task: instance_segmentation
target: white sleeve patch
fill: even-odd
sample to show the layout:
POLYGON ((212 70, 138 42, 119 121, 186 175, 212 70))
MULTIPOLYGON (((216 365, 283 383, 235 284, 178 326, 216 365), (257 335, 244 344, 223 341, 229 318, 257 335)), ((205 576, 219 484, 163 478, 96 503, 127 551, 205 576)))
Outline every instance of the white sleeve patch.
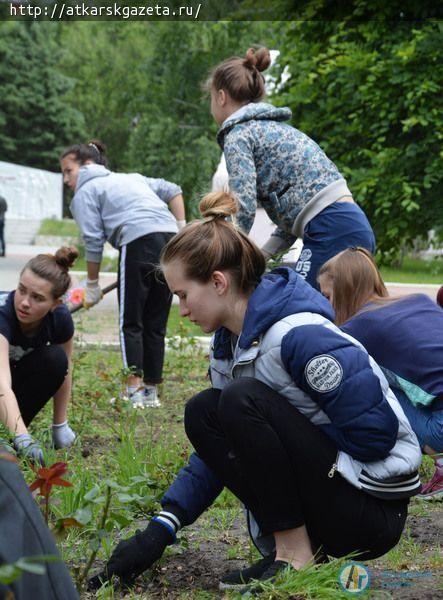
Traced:
POLYGON ((313 358, 306 364, 305 371, 305 375, 308 385, 317 392, 325 393, 333 390, 339 386, 343 377, 343 373, 341 365, 336 359, 329 355, 320 355, 313 358))

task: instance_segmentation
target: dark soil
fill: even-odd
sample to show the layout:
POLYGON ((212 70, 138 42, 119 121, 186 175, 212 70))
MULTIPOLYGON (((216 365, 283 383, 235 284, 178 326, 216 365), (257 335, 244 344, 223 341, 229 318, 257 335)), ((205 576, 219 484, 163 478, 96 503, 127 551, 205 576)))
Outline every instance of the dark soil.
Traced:
MULTIPOLYGON (((196 590, 204 590, 208 592, 207 598, 221 598, 223 594, 217 590, 220 575, 244 566, 248 561, 244 558, 227 559, 228 549, 237 543, 242 548, 241 553, 247 557, 247 535, 241 518, 236 520, 234 528, 229 530, 228 540, 224 531, 212 531, 208 542, 208 525, 203 519, 182 532, 181 536, 185 536, 187 549, 176 544, 156 567, 139 579, 133 591, 139 594, 141 598, 156 600, 166 600, 183 599, 187 597, 197 599, 196 590)), ((443 507, 435 507, 426 515, 408 517, 406 527, 409 531, 412 539, 422 547, 420 563, 414 564, 405 555, 405 563, 394 569, 383 563, 383 559, 367 563, 371 573, 371 598, 377 599, 414 600, 443 600, 442 573, 430 568, 427 557, 434 556, 443 539, 443 507)), ((89 599, 95 596, 86 593, 82 598, 89 599)), ((122 592, 114 598, 124 598, 126 594, 122 592)))

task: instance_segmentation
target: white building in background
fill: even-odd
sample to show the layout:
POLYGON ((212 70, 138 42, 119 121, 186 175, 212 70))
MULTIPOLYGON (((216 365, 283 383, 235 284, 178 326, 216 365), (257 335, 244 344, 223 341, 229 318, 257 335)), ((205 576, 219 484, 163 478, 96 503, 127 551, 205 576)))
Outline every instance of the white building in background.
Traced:
POLYGON ((7 220, 14 219, 40 220, 46 218, 52 218, 61 219, 63 206, 63 182, 61 173, 56 173, 48 171, 0 161, 0 195, 4 197, 8 204, 7 220))

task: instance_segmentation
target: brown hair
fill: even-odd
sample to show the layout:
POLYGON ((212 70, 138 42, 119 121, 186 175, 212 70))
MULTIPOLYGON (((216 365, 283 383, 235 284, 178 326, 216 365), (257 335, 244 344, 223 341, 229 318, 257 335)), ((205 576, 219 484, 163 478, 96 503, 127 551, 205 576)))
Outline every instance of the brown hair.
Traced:
POLYGON ((72 145, 64 150, 59 157, 60 160, 71 154, 74 155, 76 161, 82 165, 89 160, 97 164, 100 164, 104 166, 108 166, 108 160, 106 154, 106 146, 99 140, 91 140, 85 143, 72 145))
POLYGON ((217 270, 224 271, 229 271, 239 292, 245 294, 249 293, 257 286, 265 269, 265 259, 259 248, 243 233, 235 228, 234 224, 228 218, 235 214, 238 209, 237 201, 231 193, 223 191, 216 191, 205 195, 201 201, 199 207, 203 219, 194 221, 183 228, 165 247, 162 252, 160 262, 162 267, 175 260, 183 261, 186 272, 186 277, 204 283, 209 281, 213 272, 217 270))
POLYGON ((55 255, 49 254, 40 254, 29 260, 21 271, 21 275, 27 268, 39 277, 48 281, 52 284, 52 295, 55 300, 62 297, 71 285, 71 278, 69 274, 69 269, 74 263, 79 254, 77 249, 73 246, 69 247, 62 247, 56 251, 55 255))
POLYGON ((243 103, 258 102, 265 96, 265 83, 264 78, 261 72, 267 69, 271 63, 270 51, 265 47, 260 47, 256 49, 250 47, 243 58, 234 56, 228 59, 219 64, 211 73, 204 86, 207 92, 213 89, 218 90, 222 89, 226 90, 234 101, 243 103))
POLYGON ((354 315, 368 302, 379 302, 389 299, 389 295, 378 269, 370 252, 360 247, 354 247, 345 250, 330 259, 319 269, 317 278, 326 277, 331 281, 332 289, 332 302, 336 315, 336 324, 340 325, 354 315))

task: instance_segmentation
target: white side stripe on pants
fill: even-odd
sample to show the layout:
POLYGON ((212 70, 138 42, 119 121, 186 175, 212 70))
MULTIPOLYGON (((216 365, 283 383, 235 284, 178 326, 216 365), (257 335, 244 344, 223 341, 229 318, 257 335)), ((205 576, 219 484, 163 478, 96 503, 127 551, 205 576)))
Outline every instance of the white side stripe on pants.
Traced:
POLYGON ((123 365, 124 368, 128 368, 128 364, 127 360, 125 342, 123 331, 124 318, 125 302, 125 277, 126 249, 126 245, 120 246, 120 265, 119 269, 120 289, 119 318, 119 334, 123 365))

